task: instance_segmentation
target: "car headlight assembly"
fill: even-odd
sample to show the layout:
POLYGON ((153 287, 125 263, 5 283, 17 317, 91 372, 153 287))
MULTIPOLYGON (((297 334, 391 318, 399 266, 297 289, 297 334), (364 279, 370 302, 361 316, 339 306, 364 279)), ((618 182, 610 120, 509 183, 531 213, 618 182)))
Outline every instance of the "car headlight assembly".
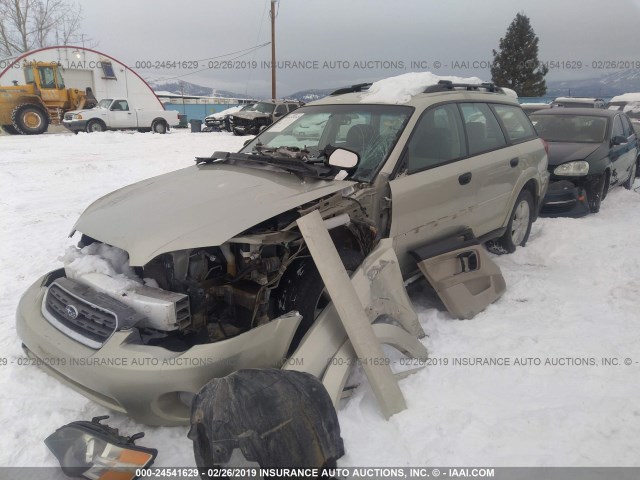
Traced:
POLYGON ((589 166, 588 162, 584 161, 574 161, 572 162, 568 162, 560 165, 554 169, 554 174, 560 176, 586 176, 589 172, 589 166))
POLYGON ((77 114, 72 117, 76 120, 82 120, 83 118, 81 114, 77 114))
POLYGON ((134 445, 135 440, 143 437, 145 433, 139 433, 130 437, 123 437, 118 434, 118 430, 100 423, 109 416, 94 417, 91 421, 76 421, 62 427, 45 439, 45 444, 58 460, 66 476, 90 479, 99 479, 116 478, 120 480, 133 480, 139 477, 141 469, 149 467, 157 457, 157 450, 134 445))

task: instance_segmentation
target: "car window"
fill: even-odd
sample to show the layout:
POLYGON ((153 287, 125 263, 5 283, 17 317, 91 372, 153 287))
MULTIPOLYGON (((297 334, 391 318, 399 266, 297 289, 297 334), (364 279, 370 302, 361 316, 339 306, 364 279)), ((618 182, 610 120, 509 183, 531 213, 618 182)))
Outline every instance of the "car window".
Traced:
POLYGON ((113 103, 113 104, 111 108, 112 111, 127 111, 129 110, 128 103, 126 100, 118 100, 113 103))
POLYGON ((455 104, 449 104, 430 109, 423 114, 415 127, 407 148, 406 168, 409 174, 437 166, 466 156, 466 149, 462 124, 459 112, 455 104))
POLYGON ((498 122, 488 105, 483 103, 460 103, 460 108, 462 112, 469 150, 469 155, 473 155, 479 153, 499 148, 506 145, 506 141, 498 122))
POLYGON ((258 142, 262 144, 261 148, 279 148, 284 147, 309 150, 311 156, 322 155, 326 147, 343 148, 356 152, 361 156, 357 171, 350 177, 359 181, 371 181, 388 157, 413 112, 413 107, 393 105, 375 105, 359 104, 357 105, 328 105, 304 106, 275 123, 246 145, 241 151, 249 153, 255 151, 255 146, 258 142))
POLYGON ((551 115, 537 114, 532 114, 530 118, 537 132, 545 141, 552 142, 589 143, 599 143, 604 141, 607 124, 607 118, 588 115, 578 115, 556 114, 551 115))
POLYGON ((299 106, 300 105, 294 104, 288 104, 288 108, 289 112, 296 110, 299 106))
POLYGON ((520 107, 505 105, 494 104, 493 107, 496 113, 501 120, 506 130, 507 135, 512 142, 534 137, 537 136, 535 131, 529 119, 520 107))
POLYGON ((287 113, 287 109, 286 105, 282 104, 280 105, 278 105, 275 109, 275 114, 278 115, 283 115, 287 113))
POLYGON ((624 134, 627 138, 635 133, 633 128, 630 123, 630 122, 626 116, 622 115, 620 116, 622 121, 624 133, 624 134))
POLYGON ((623 127, 620 115, 617 115, 614 119, 612 133, 612 138, 619 135, 625 136, 623 127))

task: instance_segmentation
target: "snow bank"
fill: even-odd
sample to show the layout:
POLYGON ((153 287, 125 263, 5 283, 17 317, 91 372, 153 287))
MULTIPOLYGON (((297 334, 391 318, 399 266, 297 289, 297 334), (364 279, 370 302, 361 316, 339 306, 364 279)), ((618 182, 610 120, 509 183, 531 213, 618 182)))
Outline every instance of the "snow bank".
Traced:
POLYGON ((435 85, 442 80, 447 80, 456 83, 463 83, 480 84, 484 82, 480 79, 476 77, 439 76, 430 72, 412 72, 384 79, 374 82, 368 90, 362 94, 361 102, 403 104, 408 102, 415 95, 424 91, 428 86, 435 85))

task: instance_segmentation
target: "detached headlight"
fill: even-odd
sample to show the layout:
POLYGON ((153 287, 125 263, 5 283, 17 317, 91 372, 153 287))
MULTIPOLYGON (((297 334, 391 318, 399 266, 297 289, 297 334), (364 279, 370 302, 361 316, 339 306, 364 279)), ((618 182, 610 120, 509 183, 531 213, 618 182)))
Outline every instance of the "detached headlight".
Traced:
POLYGON ((588 162, 584 161, 575 161, 562 164, 555 168, 554 174, 560 176, 583 176, 588 174, 589 170, 589 166, 588 162))
POLYGON ((118 430, 99 423, 107 417, 94 417, 91 422, 81 421, 73 422, 60 428, 46 439, 45 443, 58 460, 65 475, 73 477, 82 477, 88 479, 97 479, 116 478, 120 480, 132 480, 138 477, 139 470, 150 466, 157 455, 157 450, 136 446, 133 441, 145 435, 141 433, 128 437, 119 437, 118 430))

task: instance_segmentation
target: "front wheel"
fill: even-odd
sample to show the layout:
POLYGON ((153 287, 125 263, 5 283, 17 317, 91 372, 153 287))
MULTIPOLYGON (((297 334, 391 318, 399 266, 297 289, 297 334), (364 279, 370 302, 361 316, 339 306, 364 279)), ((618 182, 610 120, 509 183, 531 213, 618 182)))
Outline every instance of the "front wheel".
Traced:
POLYGON ((516 250, 517 246, 525 246, 530 233, 533 220, 534 203, 532 195, 529 190, 522 190, 517 198, 504 234, 499 238, 486 243, 487 249, 494 254, 501 254, 512 253, 516 250))
MULTIPOLYGON (((321 276, 312 258, 311 257, 292 263, 284 274, 281 280, 275 296, 276 313, 277 317, 296 309, 302 316, 302 320, 293 338, 290 349, 290 353, 296 348, 305 334, 320 314, 327 306, 331 300, 326 290, 321 276)), ((353 273, 362 262, 364 258, 361 252, 350 250, 340 250, 339 253, 345 268, 349 274, 353 273)))
POLYGON ((586 190, 589 208, 591 213, 598 213, 600 209, 602 201, 606 195, 607 172, 593 179, 586 184, 586 190))
POLYGON ((87 133, 98 132, 102 132, 106 131, 106 126, 99 120, 93 120, 89 121, 86 127, 86 131, 87 133))
POLYGON ((21 132, 27 135, 34 135, 41 134, 47 131, 49 124, 49 119, 48 115, 43 109, 38 106, 30 104, 20 104, 12 111, 12 126, 19 132, 21 132))
POLYGON ((623 185, 625 189, 630 190, 634 184, 637 172, 637 160, 632 166, 629 178, 627 180, 623 185))

